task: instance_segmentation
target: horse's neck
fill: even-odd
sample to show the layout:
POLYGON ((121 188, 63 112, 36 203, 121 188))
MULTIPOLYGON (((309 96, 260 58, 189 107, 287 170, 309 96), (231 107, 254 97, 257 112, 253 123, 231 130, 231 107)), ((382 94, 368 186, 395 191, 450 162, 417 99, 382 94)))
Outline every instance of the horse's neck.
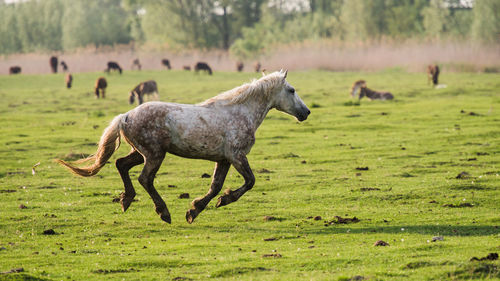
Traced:
POLYGON ((253 130, 255 132, 262 123, 265 118, 271 107, 269 103, 264 103, 254 100, 249 100, 244 103, 234 106, 240 107, 242 111, 246 113, 248 122, 250 126, 253 130))
POLYGON ((362 85, 355 85, 352 90, 351 94, 354 98, 355 97, 358 95, 359 90, 361 86, 362 85))

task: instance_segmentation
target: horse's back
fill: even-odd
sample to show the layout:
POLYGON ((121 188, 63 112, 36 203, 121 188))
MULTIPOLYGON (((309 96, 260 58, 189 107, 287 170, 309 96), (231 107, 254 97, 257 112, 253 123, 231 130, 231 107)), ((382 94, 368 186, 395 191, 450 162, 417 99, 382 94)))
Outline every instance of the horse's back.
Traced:
POLYGON ((154 141, 168 152, 182 157, 212 160, 216 161, 224 158, 224 139, 225 135, 224 118, 216 113, 218 112, 212 108, 194 105, 162 102, 147 102, 129 111, 123 129, 127 138, 131 141, 134 147, 138 147, 146 145, 141 143, 147 143, 154 141))

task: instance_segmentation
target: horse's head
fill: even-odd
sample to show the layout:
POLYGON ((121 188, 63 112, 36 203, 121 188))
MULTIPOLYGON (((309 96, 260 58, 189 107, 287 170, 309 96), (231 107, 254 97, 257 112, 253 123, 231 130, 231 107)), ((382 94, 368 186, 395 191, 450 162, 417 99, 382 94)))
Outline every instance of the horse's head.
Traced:
POLYGON ((135 100, 135 96, 134 92, 130 92, 129 95, 129 104, 133 104, 135 100))
POLYGON ((296 117, 300 121, 306 120, 311 111, 308 108, 297 94, 294 87, 289 84, 286 80, 287 75, 287 71, 283 72, 283 82, 281 87, 276 94, 274 100, 274 105, 273 107, 280 111, 287 113, 296 117))
POLYGON ((352 85, 351 90, 351 98, 360 97, 361 92, 366 86, 366 81, 364 80, 358 80, 352 85))

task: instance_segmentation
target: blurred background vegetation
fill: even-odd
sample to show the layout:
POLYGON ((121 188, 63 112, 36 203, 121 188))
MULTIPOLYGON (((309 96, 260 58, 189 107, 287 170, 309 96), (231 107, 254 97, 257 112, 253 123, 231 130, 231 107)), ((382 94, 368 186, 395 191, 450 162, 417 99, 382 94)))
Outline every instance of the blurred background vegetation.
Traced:
POLYGON ((119 44, 130 44, 134 46, 152 46, 174 50, 196 49, 205 50, 219 49, 228 50, 234 56, 241 59, 252 59, 261 55, 274 44, 292 44, 298 42, 328 40, 338 42, 356 43, 381 41, 402 42, 415 39, 421 42, 460 41, 494 45, 500 43, 500 1, 496 0, 295 0, 197 0, 99 0, 95 1, 77 0, 30 0, 26 1, 0 0, 0 54, 65 51, 72 51, 81 48, 112 46, 119 44))

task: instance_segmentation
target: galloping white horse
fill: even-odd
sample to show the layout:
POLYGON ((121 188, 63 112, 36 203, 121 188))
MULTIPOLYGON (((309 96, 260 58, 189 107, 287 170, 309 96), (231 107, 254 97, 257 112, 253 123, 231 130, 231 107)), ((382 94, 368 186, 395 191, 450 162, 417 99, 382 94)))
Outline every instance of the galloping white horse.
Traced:
POLYGON ((286 81, 287 71, 275 72, 209 99, 196 105, 155 102, 145 103, 126 113, 116 116, 101 137, 96 154, 76 163, 94 160, 94 164, 84 168, 79 168, 61 160, 56 160, 79 176, 93 176, 103 167, 119 145, 121 136, 132 146, 132 151, 126 156, 117 160, 116 164, 124 184, 125 190, 121 195, 122 210, 126 211, 136 195, 128 171, 134 166, 145 163, 144 167, 138 180, 150 195, 156 207, 156 211, 165 222, 171 223, 170 214, 164 201, 153 186, 153 180, 167 152, 183 157, 210 160, 216 162, 215 169, 210 188, 206 195, 192 201, 192 208, 187 211, 186 219, 190 224, 206 206, 221 190, 227 173, 232 164, 244 178, 246 182, 235 191, 228 190, 219 198, 216 206, 220 207, 238 200, 244 193, 252 188, 256 180, 246 157, 255 141, 255 132, 269 111, 274 108, 294 116, 300 121, 307 119, 310 111, 297 94, 292 86, 286 81))

